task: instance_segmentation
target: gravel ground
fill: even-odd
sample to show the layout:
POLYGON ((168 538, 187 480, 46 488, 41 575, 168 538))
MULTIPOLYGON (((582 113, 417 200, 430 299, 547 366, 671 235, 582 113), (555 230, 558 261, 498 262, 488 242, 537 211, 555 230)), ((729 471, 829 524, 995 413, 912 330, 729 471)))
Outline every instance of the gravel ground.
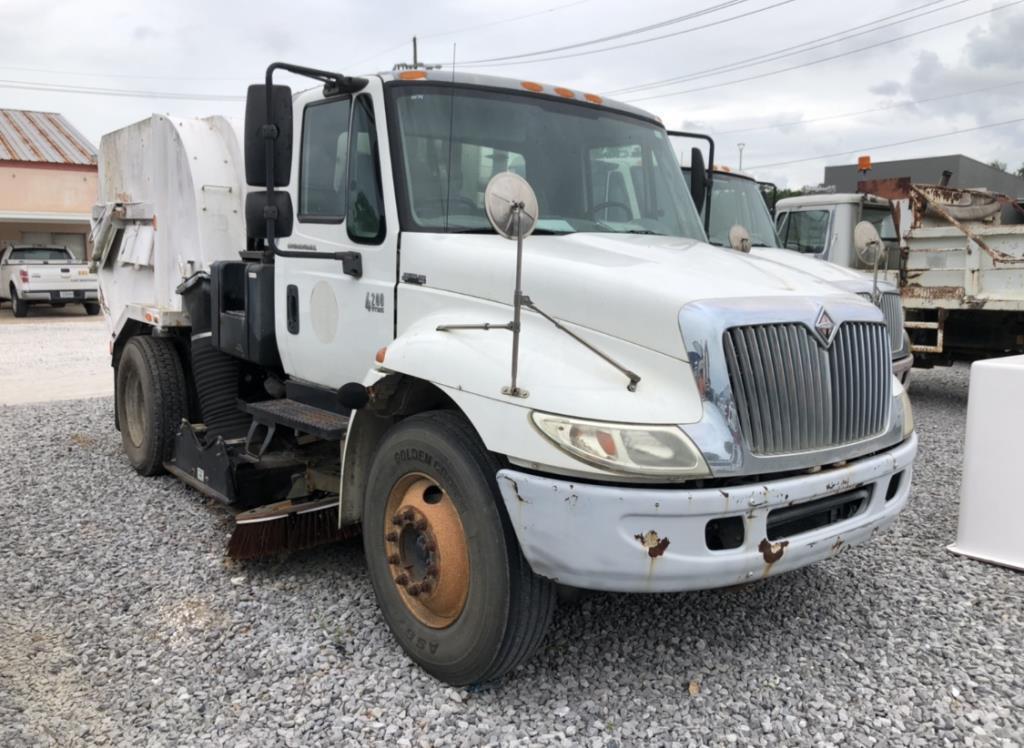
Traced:
POLYGON ((224 511, 169 478, 137 478, 122 457, 108 398, 0 408, 5 444, 0 470, 0 504, 5 524, 0 551, 0 744, 260 745, 363 744, 809 744, 1019 745, 1024 738, 1024 575, 949 554, 944 547, 954 539, 968 370, 917 371, 912 391, 921 441, 912 503, 898 523, 874 545, 845 551, 827 563, 747 586, 687 595, 595 595, 558 615, 540 656, 497 685, 475 690, 446 688, 412 666, 389 636, 376 610, 358 541, 304 552, 282 560, 236 564, 222 555, 230 524, 224 511))

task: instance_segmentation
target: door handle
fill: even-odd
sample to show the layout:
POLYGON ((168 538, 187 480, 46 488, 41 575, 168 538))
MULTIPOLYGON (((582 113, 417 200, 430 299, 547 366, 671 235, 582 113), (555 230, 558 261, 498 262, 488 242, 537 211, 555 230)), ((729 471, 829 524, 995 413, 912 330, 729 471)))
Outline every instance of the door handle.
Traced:
POLYGON ((286 291, 286 324, 288 332, 292 334, 297 334, 299 330, 298 290, 296 285, 288 285, 286 291))

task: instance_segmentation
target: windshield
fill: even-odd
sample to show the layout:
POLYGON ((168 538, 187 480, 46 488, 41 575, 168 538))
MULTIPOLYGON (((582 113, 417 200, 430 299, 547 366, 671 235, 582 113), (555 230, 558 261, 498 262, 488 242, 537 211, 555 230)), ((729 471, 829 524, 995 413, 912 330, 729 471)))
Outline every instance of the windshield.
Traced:
POLYGON ((466 87, 417 84, 390 86, 391 110, 399 128, 403 224, 410 230, 449 232, 491 231, 483 203, 484 190, 493 175, 510 170, 525 178, 536 192, 540 211, 537 233, 603 232, 653 234, 704 239, 703 230, 662 127, 602 108, 570 103, 542 96, 498 92, 466 87))
POLYGON ((13 262, 36 261, 65 261, 70 259, 70 255, 68 251, 62 248, 37 248, 18 248, 12 249, 9 259, 13 262))
POLYGON ((808 210, 783 213, 779 219, 779 236, 783 247, 803 253, 818 254, 825 250, 827 242, 830 217, 830 211, 826 209, 820 210, 808 210))
MULTIPOLYGON (((738 224, 746 228, 750 235, 752 246, 759 247, 778 247, 779 243, 762 193, 756 182, 746 178, 718 172, 713 174, 710 223, 708 233, 709 240, 713 245, 730 246, 729 233, 731 228, 738 224)), ((689 182, 691 170, 687 167, 684 171, 689 182)))

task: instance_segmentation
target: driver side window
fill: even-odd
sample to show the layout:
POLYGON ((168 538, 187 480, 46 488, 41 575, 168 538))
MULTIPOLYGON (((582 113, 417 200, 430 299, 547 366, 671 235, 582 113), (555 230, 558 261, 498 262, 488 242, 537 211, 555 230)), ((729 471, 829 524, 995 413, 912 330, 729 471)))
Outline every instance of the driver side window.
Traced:
POLYGON ((341 223, 346 215, 346 187, 349 147, 349 127, 351 99, 345 98, 327 100, 308 105, 304 110, 300 159, 299 200, 299 219, 308 222, 341 223))

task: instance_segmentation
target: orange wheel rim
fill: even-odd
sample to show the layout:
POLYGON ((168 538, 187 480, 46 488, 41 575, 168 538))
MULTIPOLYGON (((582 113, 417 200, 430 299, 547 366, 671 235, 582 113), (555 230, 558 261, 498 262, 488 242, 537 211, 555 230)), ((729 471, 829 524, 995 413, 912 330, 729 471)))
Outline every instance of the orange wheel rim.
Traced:
POLYGON ((426 626, 437 629, 445 628, 456 621, 464 609, 469 589, 469 557, 465 534, 459 514, 449 495, 430 477, 420 473, 412 473, 401 478, 392 489, 387 499, 384 535, 384 547, 392 581, 396 584, 403 602, 412 614, 426 626))

